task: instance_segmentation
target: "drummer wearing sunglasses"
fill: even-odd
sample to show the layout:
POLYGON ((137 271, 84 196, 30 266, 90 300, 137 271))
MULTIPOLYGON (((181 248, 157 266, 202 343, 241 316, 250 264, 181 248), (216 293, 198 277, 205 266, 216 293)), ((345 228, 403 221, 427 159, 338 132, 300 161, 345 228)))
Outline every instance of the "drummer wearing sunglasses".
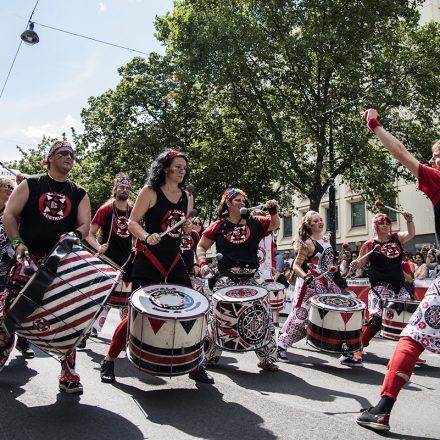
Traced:
MULTIPOLYGON (((165 233, 171 227, 177 223, 193 209, 193 196, 184 189, 188 173, 188 159, 182 151, 176 150, 167 150, 160 154, 150 167, 149 176, 146 184, 139 193, 129 219, 128 230, 136 240, 135 247, 137 252, 134 258, 131 274, 133 292, 142 287, 162 283, 172 283, 192 288, 191 280, 187 269, 181 257, 180 250, 182 231, 182 226, 165 233)), ((113 335, 107 355, 101 364, 101 382, 112 383, 116 381, 114 370, 114 361, 125 347, 127 342, 128 321, 126 317, 119 325, 113 335)), ((191 379, 206 383, 214 383, 214 379, 208 375, 204 367, 200 367, 188 374, 191 379)))
MULTIPOLYGON (((90 200, 85 190, 69 179, 69 174, 74 165, 75 155, 73 147, 69 142, 62 140, 55 140, 49 150, 47 158, 42 164, 48 166, 48 170, 46 174, 28 177, 19 184, 10 197, 4 215, 4 225, 13 247, 17 261, 26 261, 29 255, 36 260, 42 261, 46 255, 50 253, 62 235, 69 233, 82 239, 88 235, 90 220, 90 200)), ((76 354, 74 350, 66 359, 61 362, 61 373, 59 377, 59 389, 69 394, 80 394, 84 391, 78 374, 75 370, 75 362, 76 354)), ((8 290, 8 295, 13 297, 19 294, 20 289, 8 290)))

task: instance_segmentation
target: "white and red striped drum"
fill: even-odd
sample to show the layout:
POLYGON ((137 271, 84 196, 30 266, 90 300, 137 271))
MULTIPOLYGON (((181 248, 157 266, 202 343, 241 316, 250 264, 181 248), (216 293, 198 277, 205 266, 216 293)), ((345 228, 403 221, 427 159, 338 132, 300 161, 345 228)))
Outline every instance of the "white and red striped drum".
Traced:
POLYGON ((121 279, 118 283, 107 301, 107 305, 115 308, 119 308, 128 307, 129 299, 131 295, 132 291, 132 286, 131 282, 126 282, 121 279))
POLYGON ((273 281, 265 281, 262 285, 265 289, 269 291, 269 300, 272 311, 280 311, 283 309, 284 305, 285 292, 284 291, 285 287, 283 284, 273 281))
POLYGON ((412 315, 417 309, 420 302, 412 300, 393 299, 385 300, 382 315, 382 328, 380 334, 383 338, 395 340, 399 340, 401 331, 406 327, 412 315))
POLYGON ((361 349, 361 339, 365 308, 365 304, 359 299, 344 295, 324 294, 313 296, 311 300, 311 306, 308 317, 307 338, 307 343, 312 346, 322 351, 334 353, 353 353, 361 349))
POLYGON ((32 343, 41 349, 53 354, 61 360, 65 358, 83 338, 99 314, 112 291, 117 283, 120 276, 120 272, 83 248, 78 240, 71 246, 64 246, 62 240, 43 261, 40 267, 25 286, 9 308, 8 315, 16 324, 16 333, 26 338, 32 343), (38 286, 44 285, 43 279, 52 279, 48 287, 42 289, 38 286))
POLYGON ((185 374, 199 367, 204 362, 204 341, 207 331, 207 316, 209 308, 209 301, 205 296, 190 288, 183 286, 171 284, 159 284, 142 287, 136 290, 130 298, 129 329, 127 356, 131 363, 139 369, 150 374, 161 376, 175 376, 185 374))
POLYGON ((216 344, 222 349, 228 351, 239 352, 256 350, 265 346, 269 343, 270 337, 270 307, 267 289, 262 287, 251 285, 238 285, 220 289, 215 292, 212 297, 213 307, 213 322, 216 344))

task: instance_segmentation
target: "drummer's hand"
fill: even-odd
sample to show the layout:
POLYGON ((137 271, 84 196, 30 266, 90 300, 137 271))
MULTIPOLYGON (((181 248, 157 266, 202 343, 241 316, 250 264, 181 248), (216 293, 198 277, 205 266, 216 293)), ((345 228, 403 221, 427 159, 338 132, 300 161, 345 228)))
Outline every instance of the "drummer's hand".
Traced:
POLYGON ((411 212, 404 211, 402 214, 405 219, 407 223, 411 223, 413 220, 413 214, 409 213, 411 212))
POLYGON ((193 224, 192 223, 191 219, 187 219, 183 225, 183 230, 184 234, 189 235, 191 233, 193 224))
POLYGON ((276 208, 278 208, 278 202, 275 200, 270 200, 266 202, 266 205, 267 209, 276 208))
POLYGON ((349 265, 352 269, 358 269, 360 264, 360 263, 357 259, 352 261, 351 261, 349 265))
POLYGON ((201 270, 199 266, 194 265, 193 269, 194 271, 194 275, 197 277, 199 277, 201 273, 201 270))
POLYGON ((161 238, 159 234, 157 233, 153 233, 147 237, 146 243, 150 245, 154 245, 158 244, 161 240, 161 238))
POLYGON ((365 120, 367 122, 371 119, 377 119, 378 117, 378 113, 376 109, 368 109, 360 114, 361 118, 365 120))
POLYGON ((213 273, 210 267, 206 264, 200 268, 200 272, 203 277, 207 277, 213 274, 213 273))
POLYGON ((15 252, 15 254, 18 261, 21 261, 22 257, 28 257, 29 254, 28 249, 26 245, 22 243, 21 243, 16 247, 15 252))
POLYGON ((103 254, 108 250, 109 244, 107 243, 100 245, 98 249, 98 253, 99 255, 103 254))

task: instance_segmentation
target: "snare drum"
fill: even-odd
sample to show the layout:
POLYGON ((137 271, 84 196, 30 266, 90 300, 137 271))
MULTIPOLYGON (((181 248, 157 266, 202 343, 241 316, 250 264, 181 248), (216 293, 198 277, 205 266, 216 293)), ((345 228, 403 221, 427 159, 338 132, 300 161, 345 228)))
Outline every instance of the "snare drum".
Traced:
POLYGON ((262 284, 262 286, 269 291, 269 300, 272 311, 282 311, 284 304, 284 299, 285 295, 284 291, 285 287, 283 284, 273 281, 267 281, 262 284))
POLYGON ((118 281, 120 272, 83 248, 78 239, 67 238, 59 241, 50 254, 48 254, 35 274, 33 275, 9 308, 7 315, 16 325, 16 333, 26 338, 32 343, 41 349, 53 354, 61 360, 65 358, 83 338, 84 335, 91 327, 118 281))
POLYGON ((389 299, 384 302, 384 305, 382 315, 382 328, 380 334, 383 338, 397 340, 400 338, 400 333, 408 323, 412 315, 416 310, 420 302, 412 300, 393 299, 389 299))
POLYGON ((222 349, 228 351, 239 352, 256 350, 265 346, 269 343, 270 337, 270 307, 267 290, 259 286, 247 285, 240 285, 223 288, 216 291, 212 296, 214 317, 213 322, 216 344, 222 349))
POLYGON ((114 290, 107 301, 107 305, 117 308, 121 308, 128 307, 128 302, 132 292, 132 286, 131 282, 126 282, 121 279, 116 286, 114 290))
POLYGON ((209 301, 205 296, 190 288, 183 286, 171 284, 159 284, 142 287, 136 290, 131 296, 129 306, 129 332, 127 352, 128 358, 133 365, 139 369, 150 374, 161 376, 175 376, 187 373, 199 367, 204 362, 204 341, 207 330, 207 316, 209 308, 209 301))
POLYGON ((307 343, 312 346, 322 351, 334 353, 353 353, 361 349, 361 345, 362 329, 365 309, 366 307, 364 303, 356 298, 344 295, 323 294, 313 296, 311 300, 311 307, 309 312, 307 334, 307 343))

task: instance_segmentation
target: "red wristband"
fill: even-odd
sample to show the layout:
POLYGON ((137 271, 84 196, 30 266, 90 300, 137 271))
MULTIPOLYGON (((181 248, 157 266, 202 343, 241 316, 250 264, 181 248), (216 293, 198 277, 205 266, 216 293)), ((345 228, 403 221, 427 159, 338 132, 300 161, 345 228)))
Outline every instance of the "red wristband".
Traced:
POLYGON ((199 263, 200 267, 205 266, 203 265, 208 265, 208 263, 206 259, 199 259, 199 263))
POLYGON ((371 118, 367 123, 368 126, 372 133, 373 132, 374 134, 374 130, 378 127, 383 125, 375 118, 371 118))

